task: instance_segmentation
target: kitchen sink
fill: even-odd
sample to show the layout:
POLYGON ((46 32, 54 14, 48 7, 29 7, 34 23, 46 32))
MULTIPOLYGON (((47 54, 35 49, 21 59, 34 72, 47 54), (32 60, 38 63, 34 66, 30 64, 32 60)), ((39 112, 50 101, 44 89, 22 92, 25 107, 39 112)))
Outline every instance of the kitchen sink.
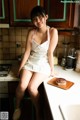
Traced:
POLYGON ((69 105, 61 105, 59 106, 61 114, 62 114, 63 120, 80 120, 80 104, 73 104, 69 105))
POLYGON ((3 77, 8 75, 11 67, 11 64, 0 64, 0 77, 3 77))

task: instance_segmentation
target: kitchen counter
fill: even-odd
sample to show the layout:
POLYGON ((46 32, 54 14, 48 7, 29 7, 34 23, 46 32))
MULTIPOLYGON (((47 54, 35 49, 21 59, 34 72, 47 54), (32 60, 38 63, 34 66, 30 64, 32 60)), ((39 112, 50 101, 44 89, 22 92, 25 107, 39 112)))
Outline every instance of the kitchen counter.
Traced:
MULTIPOLYGON (((80 73, 78 73, 72 70, 67 70, 61 69, 63 68, 59 66, 55 66, 55 70, 56 74, 55 77, 60 77, 61 79, 61 77, 73 82, 74 82, 74 85, 70 87, 70 88, 66 90, 53 86, 48 84, 47 81, 48 81, 53 78, 50 78, 46 81, 42 84, 44 84, 44 88, 47 96, 47 98, 51 112, 53 119, 54 120, 74 120, 80 120, 80 113, 77 112, 79 112, 80 106, 80 73), (69 114, 68 115, 66 110, 67 106, 69 106, 72 105, 72 106, 73 111, 76 108, 77 105, 78 107, 79 108, 75 110, 79 110, 74 113, 74 111, 73 112, 73 113, 69 114), (76 118, 77 119, 73 118, 75 119, 72 119, 71 116, 75 117, 75 116, 76 113, 76 118), (77 116, 76 112, 77 113, 79 114, 77 116)), ((68 107, 68 112, 71 108, 69 109, 68 107)))
MULTIPOLYGON (((13 60, 3 60, 1 61, 0 59, 0 64, 11 64, 12 66, 9 73, 6 77, 0 77, 0 81, 7 81, 5 82, 12 81, 16 81, 20 80, 16 77, 17 75, 18 69, 20 62, 21 61, 13 60)), ((58 59, 54 56, 54 64, 56 65, 58 63, 58 59)))
MULTIPOLYGON (((60 77, 61 79, 61 77, 73 82, 74 82, 74 85, 70 87, 70 88, 66 90, 58 88, 48 84, 47 81, 50 81, 48 80, 52 79, 52 77, 48 78, 45 82, 43 82, 44 87, 47 97, 47 98, 50 108, 53 119, 54 120, 73 120, 71 119, 67 119, 64 114, 64 109, 63 111, 64 106, 73 105, 78 105, 79 109, 80 107, 79 108, 80 102, 80 73, 78 73, 72 70, 66 70, 62 69, 62 67, 55 65, 55 70, 54 68, 56 75, 55 73, 55 77, 60 77)), ((19 81, 19 78, 16 77, 17 69, 18 69, 17 65, 19 64, 14 63, 11 70, 8 75, 9 76, 4 77, 0 77, 0 81, 8 82, 11 81, 19 81)), ((74 112, 73 114, 75 115, 74 112)))

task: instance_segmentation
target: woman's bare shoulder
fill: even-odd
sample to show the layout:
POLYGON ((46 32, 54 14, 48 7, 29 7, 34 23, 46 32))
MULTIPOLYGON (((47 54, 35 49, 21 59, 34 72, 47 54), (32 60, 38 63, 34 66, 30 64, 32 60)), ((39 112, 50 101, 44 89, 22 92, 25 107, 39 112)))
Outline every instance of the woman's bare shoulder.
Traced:
POLYGON ((58 30, 56 28, 52 27, 50 27, 50 32, 51 34, 58 33, 58 30))
POLYGON ((49 40, 53 41, 57 39, 58 39, 58 30, 56 28, 52 27, 50 29, 50 37, 51 39, 49 40))
POLYGON ((28 32, 28 39, 31 43, 33 38, 33 37, 35 33, 36 28, 35 30, 35 28, 31 28, 28 32))
POLYGON ((31 28, 31 30, 30 28, 28 34, 30 35, 34 34, 34 33, 36 29, 35 28, 31 28))

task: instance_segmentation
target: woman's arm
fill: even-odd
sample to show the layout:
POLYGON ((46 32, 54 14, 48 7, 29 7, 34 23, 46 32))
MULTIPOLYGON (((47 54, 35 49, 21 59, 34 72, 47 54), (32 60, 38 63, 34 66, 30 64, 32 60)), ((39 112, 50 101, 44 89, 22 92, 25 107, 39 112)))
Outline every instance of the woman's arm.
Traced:
POLYGON ((28 35, 26 46, 24 54, 20 65, 18 73, 19 71, 20 73, 20 71, 26 62, 30 54, 31 48, 32 35, 32 31, 30 31, 28 35))
POLYGON ((51 75, 53 75, 54 69, 54 64, 53 53, 57 45, 58 41, 58 33, 57 29, 53 28, 51 28, 50 33, 50 43, 48 53, 48 58, 51 69, 51 75))

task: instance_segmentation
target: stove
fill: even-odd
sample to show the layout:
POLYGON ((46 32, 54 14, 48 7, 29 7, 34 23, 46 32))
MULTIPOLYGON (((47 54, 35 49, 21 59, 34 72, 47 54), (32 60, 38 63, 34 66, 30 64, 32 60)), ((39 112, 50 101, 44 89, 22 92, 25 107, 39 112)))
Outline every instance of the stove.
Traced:
POLYGON ((0 64, 0 77, 3 77, 8 75, 11 67, 11 64, 0 64))

